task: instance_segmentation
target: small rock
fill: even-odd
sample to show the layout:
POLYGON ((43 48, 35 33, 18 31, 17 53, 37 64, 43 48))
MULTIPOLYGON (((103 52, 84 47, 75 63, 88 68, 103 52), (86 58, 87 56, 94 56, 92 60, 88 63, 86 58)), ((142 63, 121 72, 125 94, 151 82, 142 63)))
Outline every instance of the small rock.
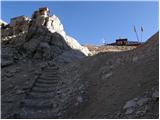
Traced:
POLYGON ((127 109, 125 113, 126 115, 130 114, 134 112, 134 109, 132 108, 128 108, 130 109, 127 109))
POLYGON ((27 77, 26 73, 25 75, 24 73, 23 77, 27 77))
POLYGON ((77 99, 78 102, 82 103, 83 102, 83 98, 80 96, 78 96, 77 99))
POLYGON ((25 92, 21 90, 17 90, 16 93, 17 94, 23 94, 25 92))
POLYGON ((136 101, 139 99, 137 98, 132 99, 135 101, 136 101))
POLYGON ((47 63, 43 63, 43 65, 41 62, 40 68, 42 69, 46 67, 47 67, 48 64, 47 63))
POLYGON ((139 100, 138 99, 137 103, 140 107, 141 106, 148 102, 149 100, 149 98, 143 98, 139 100))
POLYGON ((40 75, 41 73, 41 71, 35 71, 36 76, 37 75, 40 75))
POLYGON ((144 112, 145 110, 147 112, 150 108, 147 104, 144 108, 144 112))
POLYGON ((27 71, 30 72, 34 72, 36 70, 33 68, 31 68, 27 71))
POLYGON ((20 67, 16 67, 16 72, 20 72, 21 68, 20 70, 20 67))
POLYGON ((135 118, 134 115, 127 115, 127 118, 124 119, 134 119, 135 118))
POLYGON ((155 90, 152 95, 153 98, 159 98, 159 91, 157 90, 155 90))
POLYGON ((141 84, 139 83, 136 85, 139 87, 141 87, 141 84))
POLYGON ((132 61, 134 62, 138 60, 138 57, 136 56, 134 57, 133 57, 132 61))
POLYGON ((13 69, 8 72, 10 73, 16 73, 17 72, 16 69, 13 69))
POLYGON ((123 109, 132 108, 130 107, 135 107, 136 106, 136 102, 133 100, 128 101, 124 106, 123 109))
POLYGON ((55 62, 53 61, 49 61, 48 64, 50 66, 55 66, 55 62))
POLYGON ((137 111, 136 114, 137 117, 143 116, 145 113, 145 111, 137 111))
POLYGON ((26 63, 26 59, 21 60, 24 62, 22 63, 26 63))
POLYGON ((58 117, 62 116, 62 113, 60 112, 59 111, 57 115, 58 117))
POLYGON ((111 75, 112 77, 112 72, 110 72, 103 77, 105 79, 106 79, 110 77, 111 75))
POLYGON ((11 77, 15 75, 11 73, 7 73, 6 76, 6 77, 10 78, 11 77))

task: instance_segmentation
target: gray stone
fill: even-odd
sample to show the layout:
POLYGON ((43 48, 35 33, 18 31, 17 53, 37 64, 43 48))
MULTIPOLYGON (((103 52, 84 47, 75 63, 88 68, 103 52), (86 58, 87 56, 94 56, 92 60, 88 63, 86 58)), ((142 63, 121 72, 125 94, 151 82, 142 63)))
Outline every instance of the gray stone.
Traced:
POLYGON ((157 90, 155 90, 152 95, 153 98, 159 98, 159 91, 157 90))
POLYGON ((125 113, 126 115, 131 114, 135 111, 134 110, 133 108, 128 108, 130 109, 127 109, 125 113))
POLYGON ((78 102, 82 103, 83 101, 83 100, 82 96, 78 96, 77 99, 78 102))
POLYGON ((141 106, 148 102, 149 100, 149 98, 141 98, 141 99, 137 101, 137 103, 140 107, 141 106))
POLYGON ((136 107, 136 102, 133 100, 128 101, 124 106, 123 109, 127 109, 132 107, 136 107))
POLYGON ((6 73, 6 77, 8 77, 9 78, 14 76, 14 74, 12 73, 6 73))
POLYGON ((111 72, 108 73, 103 76, 103 79, 106 79, 112 76, 113 73, 111 72))
POLYGON ((14 62, 10 60, 6 61, 8 60, 2 60, 1 67, 4 67, 12 65, 14 62))
POLYGON ((25 93, 25 91, 19 90, 18 91, 17 89, 16 94, 21 94, 25 93))

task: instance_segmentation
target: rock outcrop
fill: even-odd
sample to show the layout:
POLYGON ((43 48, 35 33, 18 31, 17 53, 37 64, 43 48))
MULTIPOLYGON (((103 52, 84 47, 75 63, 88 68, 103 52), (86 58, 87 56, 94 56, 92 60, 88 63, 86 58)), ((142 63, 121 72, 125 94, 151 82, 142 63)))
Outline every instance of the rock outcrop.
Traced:
POLYGON ((91 54, 89 50, 85 47, 81 46, 75 39, 67 35, 66 34, 62 25, 58 17, 54 15, 51 15, 49 9, 45 7, 44 8, 40 8, 36 11, 35 11, 32 16, 30 20, 27 16, 21 16, 14 18, 12 18, 10 24, 9 24, 2 29, 2 42, 12 45, 12 48, 16 46, 16 50, 19 50, 19 52, 28 58, 40 59, 45 60, 54 60, 59 61, 58 58, 63 59, 63 63, 66 58, 62 58, 67 56, 67 62, 70 62, 77 59, 82 58, 91 54), (21 44, 18 46, 16 45, 20 43, 19 42, 18 39, 20 38, 16 35, 24 33, 26 37, 21 40, 21 44), (15 42, 11 42, 9 41, 13 41, 13 37, 15 42), (68 54, 71 53, 71 55, 68 54))

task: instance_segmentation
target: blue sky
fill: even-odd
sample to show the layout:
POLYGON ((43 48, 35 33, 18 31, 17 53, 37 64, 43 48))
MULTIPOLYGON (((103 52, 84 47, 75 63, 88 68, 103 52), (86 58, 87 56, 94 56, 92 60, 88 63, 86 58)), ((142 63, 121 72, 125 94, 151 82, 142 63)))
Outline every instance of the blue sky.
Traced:
POLYGON ((144 28, 143 37, 143 42, 147 39, 152 35, 159 30, 158 15, 158 2, 141 2, 135 1, 131 2, 127 1, 123 2, 113 1, 89 2, 85 1, 85 2, 79 1, 81 2, 74 2, 76 1, 68 2, 61 1, 61 2, 52 1, 34 2, 29 1, 23 2, 25 1, 19 2, 3 1, 1 4, 1 8, 2 12, 1 15, 1 19, 9 23, 10 18, 22 15, 31 16, 33 11, 41 7, 47 6, 53 14, 59 17, 62 23, 67 34, 75 38, 82 44, 102 44, 103 38, 108 43, 114 42, 116 38, 123 37, 128 38, 128 40, 136 40, 136 36, 134 32, 133 27, 135 25, 137 29, 140 38, 140 30, 141 24, 144 28))

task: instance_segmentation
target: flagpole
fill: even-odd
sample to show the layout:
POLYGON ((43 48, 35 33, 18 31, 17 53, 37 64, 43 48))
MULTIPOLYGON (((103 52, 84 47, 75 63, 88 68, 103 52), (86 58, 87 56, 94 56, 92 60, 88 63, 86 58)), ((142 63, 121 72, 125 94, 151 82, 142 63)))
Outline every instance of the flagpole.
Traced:
POLYGON ((143 31, 143 27, 141 25, 141 43, 142 41, 143 31))
POLYGON ((137 33, 135 25, 134 27, 134 32, 136 33, 137 41, 139 42, 138 34, 137 33))
POLYGON ((136 30, 136 34, 138 42, 139 42, 138 34, 136 30))
POLYGON ((141 30, 141 43, 142 41, 142 36, 143 32, 141 30))

